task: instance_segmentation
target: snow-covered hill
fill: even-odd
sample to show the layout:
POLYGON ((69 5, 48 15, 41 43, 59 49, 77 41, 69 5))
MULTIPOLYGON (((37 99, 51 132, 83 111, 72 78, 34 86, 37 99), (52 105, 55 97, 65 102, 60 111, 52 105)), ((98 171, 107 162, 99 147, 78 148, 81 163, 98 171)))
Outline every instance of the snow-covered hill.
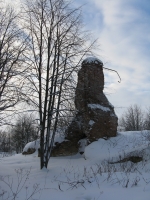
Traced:
MULTIPOLYGON (((85 148, 85 153, 82 155, 78 154, 73 156, 52 158, 50 159, 48 169, 40 170, 40 159, 37 154, 37 150, 34 154, 25 156, 26 155, 18 154, 8 157, 0 158, 0 199, 16 199, 23 200, 30 199, 53 200, 125 200, 129 199, 134 200, 150 200, 150 132, 146 131, 140 132, 120 132, 117 137, 111 138, 107 140, 101 139, 91 144, 85 148)), ((33 142, 27 145, 29 146, 33 146, 33 142)))

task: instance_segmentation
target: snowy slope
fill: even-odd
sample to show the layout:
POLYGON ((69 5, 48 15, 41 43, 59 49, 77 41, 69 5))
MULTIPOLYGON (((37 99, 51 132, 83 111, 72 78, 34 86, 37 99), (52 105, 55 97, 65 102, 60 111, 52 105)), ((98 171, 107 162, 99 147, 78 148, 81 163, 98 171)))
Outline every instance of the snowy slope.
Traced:
POLYGON ((0 199, 13 199, 13 197, 16 193, 16 199, 23 200, 30 199, 53 200, 128 200, 150 200, 150 140, 149 142, 150 133, 146 131, 141 132, 125 132, 119 133, 117 137, 111 138, 107 140, 100 139, 96 142, 94 142, 85 148, 85 152, 82 156, 78 154, 74 156, 52 158, 50 159, 48 169, 40 170, 40 160, 38 157, 36 151, 34 154, 25 156, 21 154, 10 156, 11 157, 0 158, 0 199), (112 164, 108 163, 116 162, 132 155, 143 157, 143 161, 136 163, 130 161, 112 164))

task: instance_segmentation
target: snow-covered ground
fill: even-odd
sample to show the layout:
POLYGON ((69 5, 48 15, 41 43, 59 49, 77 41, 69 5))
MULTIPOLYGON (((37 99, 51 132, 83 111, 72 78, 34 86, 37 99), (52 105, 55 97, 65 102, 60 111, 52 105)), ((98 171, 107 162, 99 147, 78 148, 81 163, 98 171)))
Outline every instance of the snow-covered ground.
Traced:
POLYGON ((14 199, 23 200, 31 199, 52 200, 128 200, 150 200, 150 133, 146 131, 140 132, 124 132, 118 133, 118 136, 107 140, 103 139, 100 139, 96 142, 94 142, 85 148, 85 153, 82 155, 78 154, 73 156, 52 158, 50 159, 48 169, 40 170, 40 159, 38 158, 37 151, 31 155, 16 154, 9 157, 0 158, 0 200, 8 199, 10 200, 14 199), (128 158, 132 156, 136 156, 144 158, 141 162, 135 163, 130 161, 122 162, 124 158, 128 158))

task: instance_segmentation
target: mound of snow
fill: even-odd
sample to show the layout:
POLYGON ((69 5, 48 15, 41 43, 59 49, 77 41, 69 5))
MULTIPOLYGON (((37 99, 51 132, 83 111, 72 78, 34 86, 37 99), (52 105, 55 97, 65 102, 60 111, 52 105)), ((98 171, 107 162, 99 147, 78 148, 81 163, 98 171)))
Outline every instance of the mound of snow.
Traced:
MULTIPOLYGON (((31 149, 35 149, 36 152, 40 147, 40 139, 38 139, 32 142, 27 143, 24 148, 23 150, 23 154, 25 152, 28 152, 30 148, 31 149)), ((56 134, 56 136, 54 142, 54 146, 56 142, 60 143, 64 141, 65 140, 65 136, 64 135, 56 134)))
POLYGON ((27 143, 24 148, 23 151, 24 152, 28 152, 28 149, 33 149, 38 150, 38 149, 40 146, 40 140, 39 139, 32 142, 27 143))
POLYGON ((93 160, 97 160, 101 161, 106 160, 111 160, 116 161, 120 158, 123 158, 127 156, 132 154, 133 155, 138 154, 144 149, 150 145, 150 141, 146 141, 145 138, 145 137, 148 132, 149 131, 136 131, 138 132, 131 131, 127 131, 129 132, 125 132, 117 133, 119 134, 115 137, 112 137, 107 140, 103 139, 99 139, 99 140, 92 143, 85 148, 85 150, 84 154, 86 159, 93 160))

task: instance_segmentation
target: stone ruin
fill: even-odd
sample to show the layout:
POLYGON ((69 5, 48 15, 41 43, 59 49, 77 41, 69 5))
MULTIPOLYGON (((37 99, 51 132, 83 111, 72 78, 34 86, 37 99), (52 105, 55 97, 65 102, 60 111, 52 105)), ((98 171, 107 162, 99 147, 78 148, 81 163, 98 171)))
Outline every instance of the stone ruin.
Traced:
MULTIPOLYGON (((80 141, 86 141, 86 145, 101 138, 107 139, 107 138, 116 136, 117 132, 118 119, 114 112, 114 108, 109 102, 103 92, 104 87, 104 83, 103 64, 99 59, 90 57, 86 59, 82 62, 82 66, 78 74, 78 81, 75 94, 75 99, 76 115, 70 125, 66 131, 66 140, 61 143, 56 142, 52 152, 51 156, 66 156, 74 154, 78 152, 83 153, 85 149, 80 149, 80 141)), ((24 153, 30 153, 29 151, 24 153)))
POLYGON ((57 143, 52 152, 52 156, 65 155, 69 155, 77 153, 79 148, 79 141, 84 138, 86 138, 88 144, 101 138, 107 139, 107 138, 116 136, 117 132, 118 119, 114 111, 114 107, 110 104, 103 92, 104 87, 104 83, 103 64, 99 59, 95 58, 89 57, 82 62, 82 66, 78 74, 78 81, 76 90, 75 95, 75 99, 76 115, 75 117, 66 131, 66 141, 61 143, 57 143))

